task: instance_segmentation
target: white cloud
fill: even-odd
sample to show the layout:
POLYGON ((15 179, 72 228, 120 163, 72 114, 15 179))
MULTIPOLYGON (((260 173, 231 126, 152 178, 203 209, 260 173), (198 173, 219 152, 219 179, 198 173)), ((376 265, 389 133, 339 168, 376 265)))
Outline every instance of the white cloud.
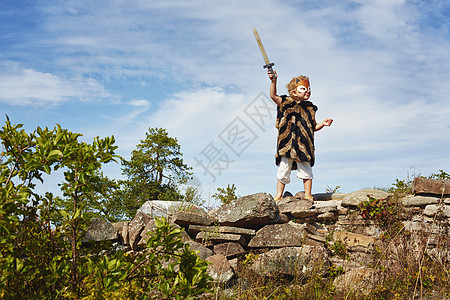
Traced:
POLYGON ((110 96, 108 92, 104 90, 103 86, 94 79, 90 78, 82 78, 79 76, 72 78, 65 78, 49 73, 40 72, 30 68, 23 68, 14 63, 7 62, 1 64, 3 70, 0 73, 0 101, 12 105, 37 105, 58 104, 75 98, 84 101, 96 99, 98 97, 102 98, 110 96))
MULTIPOLYGON (((230 1, 221 3, 200 1, 135 1, 130 2, 112 1, 106 8, 100 2, 66 1, 64 5, 55 2, 41 12, 45 17, 39 25, 37 38, 22 46, 23 57, 31 56, 26 68, 11 66, 0 74, 0 101, 11 104, 13 98, 16 103, 61 103, 73 98, 89 99, 117 93, 121 93, 120 110, 114 105, 114 113, 105 108, 101 113, 112 121, 109 127, 95 130, 115 130, 120 146, 130 149, 142 138, 149 127, 166 127, 170 135, 179 138, 184 152, 192 158, 222 131, 242 110, 246 103, 263 91, 267 93, 269 86, 262 59, 252 33, 252 27, 257 28, 279 75, 278 93, 285 93, 284 85, 294 76, 304 73, 310 75, 313 92, 312 101, 319 106, 318 119, 329 117, 336 119, 334 125, 317 134, 319 162, 316 168, 320 175, 314 185, 320 187, 334 181, 332 175, 356 186, 364 178, 390 178, 397 168, 402 172, 411 165, 437 169, 449 165, 447 137, 450 131, 448 96, 450 92, 450 61, 446 58, 450 44, 445 19, 442 4, 435 2, 387 1, 230 1), (55 64, 56 71, 41 71, 50 64, 55 64), (430 21, 423 30, 424 19, 430 21), (32 52, 23 49, 37 49, 32 52)), ((242 158, 222 177, 249 185, 248 172, 238 168, 252 168, 253 158, 258 157, 257 165, 265 166, 267 158, 258 155, 272 152, 276 133, 259 135, 256 147, 250 147, 242 158)), ((258 177, 272 176, 273 160, 270 156, 266 167, 258 168, 258 177)))
POLYGON ((150 102, 148 100, 142 99, 134 99, 136 100, 132 100, 128 103, 132 106, 143 107, 147 107, 147 109, 150 105, 150 102))

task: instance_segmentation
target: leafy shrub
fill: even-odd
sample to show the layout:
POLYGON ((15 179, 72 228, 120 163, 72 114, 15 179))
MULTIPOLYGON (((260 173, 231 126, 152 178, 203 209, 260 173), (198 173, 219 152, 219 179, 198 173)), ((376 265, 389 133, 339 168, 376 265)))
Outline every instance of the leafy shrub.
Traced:
POLYGON ((63 299, 67 298, 100 299, 106 298, 117 299, 189 299, 208 290, 209 277, 206 273, 207 263, 202 260, 181 241, 181 229, 174 228, 164 219, 156 221, 157 230, 147 243, 147 251, 143 254, 132 256, 118 252, 111 256, 100 255, 101 248, 94 250, 80 247, 88 219, 85 213, 86 203, 98 200, 92 197, 100 178, 99 170, 103 164, 115 160, 114 138, 95 138, 91 144, 78 141, 80 134, 70 132, 57 125, 53 130, 37 128, 33 133, 28 134, 18 125, 12 125, 8 119, 0 131, 0 139, 3 150, 0 155, 0 299, 63 299), (50 174, 59 169, 63 171, 64 180, 60 185, 64 200, 49 193, 40 196, 34 190, 37 181, 43 182, 43 173, 50 174), (72 203, 72 208, 64 208, 66 203, 72 203))

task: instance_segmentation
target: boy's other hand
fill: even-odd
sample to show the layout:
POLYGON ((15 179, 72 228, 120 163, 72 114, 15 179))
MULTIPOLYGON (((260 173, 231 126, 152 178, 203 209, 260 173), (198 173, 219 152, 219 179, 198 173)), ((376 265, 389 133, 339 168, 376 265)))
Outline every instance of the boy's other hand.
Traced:
POLYGON ((332 124, 333 120, 334 119, 328 119, 330 118, 326 119, 321 123, 325 126, 330 126, 332 124))

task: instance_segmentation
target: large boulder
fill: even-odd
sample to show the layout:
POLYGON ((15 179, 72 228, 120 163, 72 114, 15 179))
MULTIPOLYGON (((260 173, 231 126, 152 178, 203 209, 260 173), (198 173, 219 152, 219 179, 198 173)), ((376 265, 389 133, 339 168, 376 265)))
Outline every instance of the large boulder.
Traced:
POLYGON ((427 205, 424 210, 423 213, 425 215, 430 217, 434 217, 436 214, 441 217, 448 218, 450 218, 450 206, 448 205, 427 205))
POLYGON ((214 246, 213 251, 214 249, 214 254, 221 254, 227 257, 228 258, 232 258, 244 253, 245 253, 245 251, 241 244, 232 242, 225 242, 227 243, 223 243, 215 245, 214 246))
POLYGON ((170 216, 179 211, 185 211, 192 212, 203 215, 207 214, 203 209, 194 205, 194 204, 183 201, 170 201, 155 200, 147 201, 137 210, 152 217, 166 217, 170 216))
POLYGON ((211 245, 228 242, 236 242, 242 245, 242 246, 246 246, 247 242, 247 240, 243 236, 238 234, 224 233, 210 233, 202 231, 197 234, 195 239, 196 241, 207 245, 211 245))
POLYGON ((324 274, 329 264, 328 254, 326 248, 322 246, 313 246, 305 245, 301 247, 286 247, 278 249, 274 249, 262 254, 258 255, 251 267, 254 272, 268 276, 275 276, 281 274, 295 275, 304 274, 316 268, 322 274, 324 274))
POLYGON ((368 201, 370 196, 379 199, 384 199, 393 194, 388 192, 376 189, 364 189, 362 190, 356 191, 345 195, 341 203, 342 206, 347 207, 354 207, 358 206, 361 202, 368 201))
POLYGON ((251 228, 259 228, 265 225, 276 223, 280 218, 278 209, 276 203, 271 195, 267 193, 258 193, 256 194, 248 195, 232 201, 228 204, 224 205, 214 212, 213 216, 221 225, 251 228))
POLYGON ((207 274, 212 277, 214 281, 225 284, 229 282, 234 276, 234 272, 229 262, 225 256, 221 254, 218 254, 210 256, 205 260, 211 263, 208 265, 207 274))
POLYGON ((379 272, 372 268, 366 267, 362 267, 350 270, 342 274, 335 278, 334 282, 334 286, 339 290, 348 290, 359 291, 363 293, 363 294, 367 294, 381 279, 379 272))
POLYGON ((413 195, 409 195, 404 197, 399 201, 403 204, 402 205, 407 207, 416 206, 422 207, 428 205, 434 204, 438 204, 440 200, 440 198, 435 196, 429 196, 413 195))
POLYGON ((98 218, 92 218, 89 226, 87 230, 85 238, 84 237, 83 242, 87 242, 92 241, 97 242, 101 241, 114 240, 118 239, 118 232, 111 223, 105 220, 98 218))
POLYGON ((198 255, 200 259, 206 260, 209 257, 213 255, 213 251, 206 247, 202 244, 194 241, 193 240, 189 240, 189 241, 184 242, 190 245, 190 250, 194 251, 198 255))
POLYGON ((281 247, 297 246, 301 246, 303 241, 306 236, 306 224, 299 224, 292 222, 282 224, 276 224, 268 225, 264 227, 257 231, 256 235, 252 238, 247 247, 254 248, 281 247))
POLYGON ((413 193, 418 194, 425 194, 446 195, 450 195, 450 180, 441 180, 429 179, 421 177, 416 177, 413 181, 412 185, 412 189, 413 193))
POLYGON ((188 232, 194 236, 198 233, 201 232, 206 232, 212 235, 220 233, 226 233, 242 235, 248 237, 256 235, 256 231, 252 229, 235 227, 229 226, 209 226, 193 225, 189 225, 188 232))
MULTIPOLYGON (((138 245, 141 245, 146 244, 152 233, 155 232, 156 228, 156 224, 154 219, 151 219, 146 225, 142 231, 141 234, 141 238, 139 242, 138 241, 138 245)), ((182 242, 186 243, 188 241, 192 240, 185 230, 181 231, 181 236, 182 242)), ((181 228, 179 225, 171 223, 171 225, 177 227, 177 228, 181 228)))
POLYGON ((141 238, 141 234, 146 226, 147 224, 152 218, 148 215, 140 211, 138 211, 135 216, 135 217, 128 225, 128 237, 129 243, 132 249, 136 250, 138 246, 138 244, 141 238))
POLYGON ((200 214, 192 212, 186 211, 178 211, 173 215, 172 220, 175 223, 181 226, 186 227, 187 227, 191 224, 199 225, 203 225, 207 226, 212 224, 215 220, 207 215, 205 214, 200 214))
POLYGON ((277 201, 277 205, 280 212, 281 213, 291 213, 292 211, 303 210, 309 210, 313 205, 313 201, 309 200, 302 199, 298 199, 294 197, 286 197, 277 201))
POLYGON ((346 248, 352 251, 356 251, 367 252, 371 250, 373 245, 374 245, 375 241, 374 237, 354 233, 345 231, 335 231, 332 238, 336 241, 339 241, 345 244, 346 248))

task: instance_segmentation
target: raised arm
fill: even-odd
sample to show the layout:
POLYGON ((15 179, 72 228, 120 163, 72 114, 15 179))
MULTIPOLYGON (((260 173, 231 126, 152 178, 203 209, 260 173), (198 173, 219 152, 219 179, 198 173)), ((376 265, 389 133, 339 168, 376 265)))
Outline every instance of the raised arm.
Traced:
POLYGON ((281 105, 282 98, 281 97, 277 95, 277 86, 276 88, 277 82, 277 74, 275 70, 274 72, 275 76, 268 71, 269 79, 271 80, 270 89, 270 96, 273 101, 279 106, 281 105))

